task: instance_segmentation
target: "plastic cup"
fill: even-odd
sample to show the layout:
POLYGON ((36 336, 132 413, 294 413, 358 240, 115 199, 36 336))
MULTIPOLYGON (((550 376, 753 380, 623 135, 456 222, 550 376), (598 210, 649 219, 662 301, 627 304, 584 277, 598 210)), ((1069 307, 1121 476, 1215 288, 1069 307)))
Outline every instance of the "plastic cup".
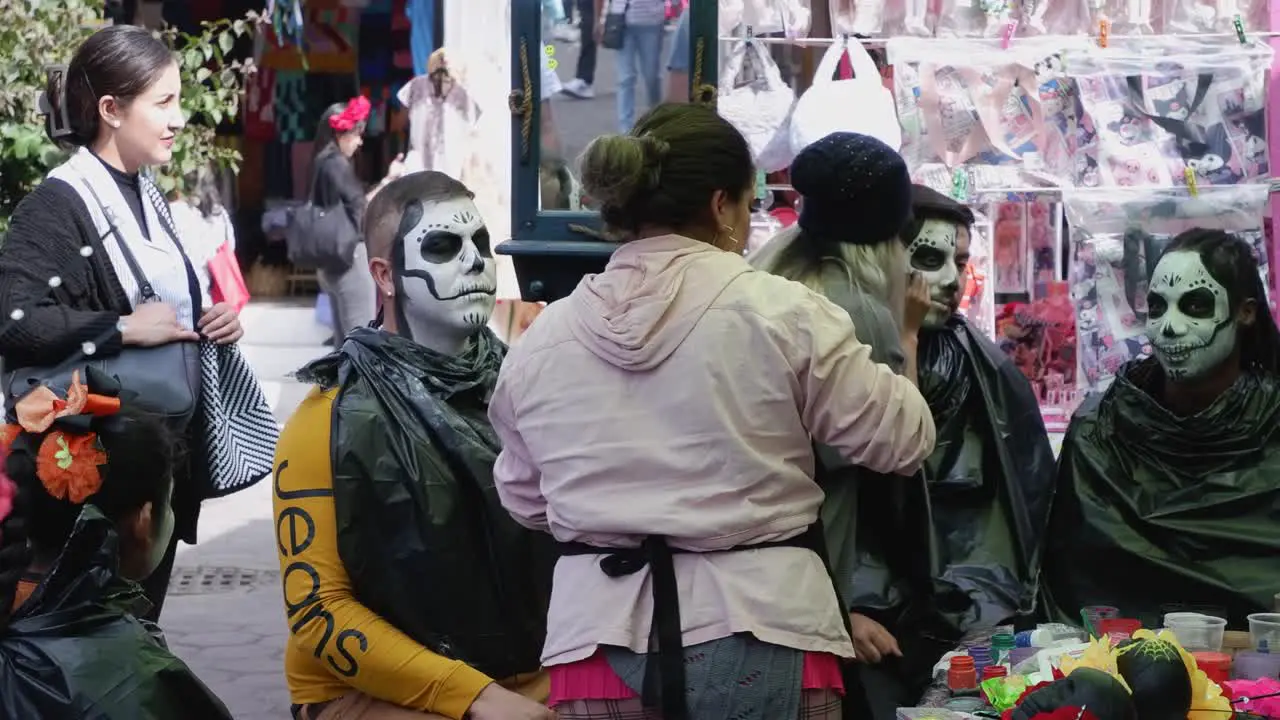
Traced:
POLYGON ((1098 630, 1101 635, 1108 635, 1119 634, 1125 636, 1120 639, 1128 639, 1142 627, 1141 621, 1137 619, 1127 618, 1110 618, 1101 620, 1098 622, 1098 630))
POLYGON ((1252 647, 1256 650, 1260 648, 1260 644, 1264 641, 1270 652, 1280 652, 1280 613, 1257 613, 1247 616, 1252 647))
POLYGON ((1164 625, 1173 632, 1182 646, 1189 651, 1210 651, 1219 652, 1222 648, 1226 624, 1226 619, 1195 613, 1171 613, 1165 616, 1164 625))

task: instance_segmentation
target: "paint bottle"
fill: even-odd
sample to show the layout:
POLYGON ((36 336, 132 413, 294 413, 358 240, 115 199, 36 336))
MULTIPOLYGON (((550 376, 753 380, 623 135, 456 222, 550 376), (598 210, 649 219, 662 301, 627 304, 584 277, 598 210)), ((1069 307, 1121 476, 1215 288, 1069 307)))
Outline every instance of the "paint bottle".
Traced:
POLYGON ((950 659, 947 677, 947 684, 952 696, 972 696, 977 694, 978 688, 978 676, 976 671, 974 658, 967 655, 956 655, 950 659))
POLYGON ((1008 662, 1009 653, 1015 646, 1014 636, 1009 633, 997 633, 991 637, 991 663, 994 665, 1003 665, 1008 662))

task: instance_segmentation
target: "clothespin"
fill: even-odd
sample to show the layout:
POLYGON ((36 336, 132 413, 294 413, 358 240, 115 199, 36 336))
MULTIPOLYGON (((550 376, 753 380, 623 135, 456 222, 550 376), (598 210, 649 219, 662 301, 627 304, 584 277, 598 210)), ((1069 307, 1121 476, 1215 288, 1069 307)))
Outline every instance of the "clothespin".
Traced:
POLYGON ((1233 25, 1239 42, 1243 45, 1249 44, 1246 35, 1242 18, 1240 14, 1236 14, 1233 19, 1233 25))
POLYGON ((1106 18, 1102 18, 1099 22, 1099 30, 1098 43, 1100 48, 1107 48, 1108 44, 1110 28, 1110 21, 1106 18))
POLYGON ((965 202, 968 200, 969 188, 968 176, 964 168, 956 168, 953 174, 952 181, 952 198, 959 202, 965 202))
POLYGON ((1018 21, 1010 19, 1003 27, 1001 37, 1001 47, 1006 50, 1009 48, 1018 26, 1018 21))
POLYGON ((1195 170, 1192 167, 1188 166, 1184 169, 1184 175, 1191 198, 1192 197, 1198 197, 1198 184, 1195 170))

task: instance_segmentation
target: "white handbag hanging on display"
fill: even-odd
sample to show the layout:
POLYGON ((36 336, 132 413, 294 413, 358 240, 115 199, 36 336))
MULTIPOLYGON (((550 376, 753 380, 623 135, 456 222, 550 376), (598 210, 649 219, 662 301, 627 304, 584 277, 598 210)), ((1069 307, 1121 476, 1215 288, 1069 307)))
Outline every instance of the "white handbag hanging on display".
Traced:
POLYGON ((794 92, 782 79, 779 69, 765 46, 749 36, 732 50, 721 72, 717 100, 717 109, 720 115, 736 127, 749 142, 757 168, 769 173, 787 168, 794 157, 788 140, 787 129, 792 108, 795 102, 794 92))
POLYGON ((834 132, 855 132, 877 138, 895 150, 901 150, 902 138, 892 92, 885 87, 874 62, 861 43, 841 37, 834 40, 817 69, 813 83, 796 104, 791 120, 789 132, 792 154, 797 154, 807 146, 834 132), (852 79, 840 80, 833 78, 846 51, 850 59, 854 75, 852 79))

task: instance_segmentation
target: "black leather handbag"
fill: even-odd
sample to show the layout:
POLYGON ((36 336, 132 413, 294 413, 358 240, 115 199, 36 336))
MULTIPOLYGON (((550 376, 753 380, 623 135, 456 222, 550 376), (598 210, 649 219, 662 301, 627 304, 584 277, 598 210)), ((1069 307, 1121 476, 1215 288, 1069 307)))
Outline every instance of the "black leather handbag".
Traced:
MULTIPOLYGON (((622 12, 610 12, 605 15, 603 32, 600 45, 605 48, 612 50, 622 50, 625 40, 626 16, 631 0, 627 1, 622 12)), ((609 4, 612 8, 612 0, 606 0, 609 4)))
POLYGON ((352 267, 356 248, 361 240, 361 234, 342 203, 329 207, 323 207, 315 203, 315 191, 321 163, 328 161, 328 156, 322 154, 317 159, 311 182, 307 203, 292 210, 289 224, 284 231, 289 260, 298 268, 322 270, 335 274, 344 273, 352 267))
MULTIPOLYGON (((57 365, 25 367, 14 370, 5 376, 6 409, 11 411, 18 400, 39 385, 45 385, 64 395, 76 370, 81 371, 81 382, 85 381, 86 367, 92 367, 118 380, 123 392, 131 396, 130 404, 160 416, 171 429, 178 431, 185 429, 198 408, 200 397, 201 366, 198 342, 177 342, 157 347, 126 347, 117 355, 109 357, 78 354, 57 365)), ((85 183, 102 208, 110 229, 139 287, 143 303, 161 301, 111 217, 91 187, 85 183)), ((189 264, 171 228, 165 226, 166 232, 177 246, 185 264, 189 264)))

